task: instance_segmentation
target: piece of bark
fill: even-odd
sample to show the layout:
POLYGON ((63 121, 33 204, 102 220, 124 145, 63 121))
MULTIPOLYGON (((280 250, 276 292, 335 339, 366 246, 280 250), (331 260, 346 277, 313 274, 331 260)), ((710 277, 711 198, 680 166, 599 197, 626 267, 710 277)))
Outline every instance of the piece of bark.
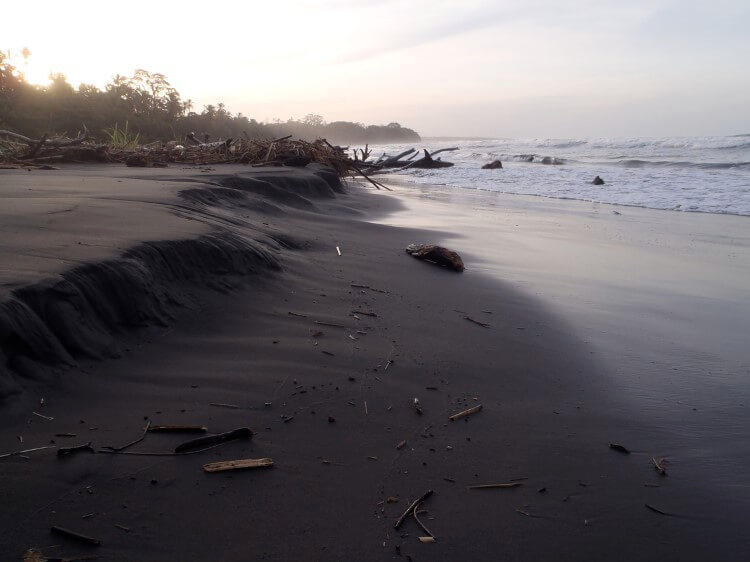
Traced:
POLYGON ((195 449, 201 448, 218 443, 239 439, 251 439, 254 433, 248 428, 244 427, 223 433, 199 438, 183 443, 177 446, 174 451, 176 453, 180 453, 195 449))
POLYGON ((243 459, 227 461, 221 461, 210 463, 203 465, 203 471, 212 473, 234 470, 272 467, 275 464, 271 458, 262 458, 258 459, 243 459))
POLYGON ((482 410, 483 406, 480 404, 473 407, 462 411, 452 415, 449 418, 450 421, 455 421, 462 418, 475 414, 482 410))

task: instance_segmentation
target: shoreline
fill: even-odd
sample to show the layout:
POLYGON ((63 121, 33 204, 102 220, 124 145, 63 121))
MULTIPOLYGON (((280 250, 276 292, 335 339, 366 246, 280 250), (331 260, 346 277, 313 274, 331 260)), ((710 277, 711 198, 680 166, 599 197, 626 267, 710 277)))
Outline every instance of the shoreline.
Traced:
MULTIPOLYGON (((402 197, 350 187, 347 194, 309 196, 311 208, 276 191, 270 208, 267 195, 252 195, 253 206, 224 205, 216 198, 197 203, 213 223, 274 238, 282 271, 245 277, 219 291, 194 284, 185 290, 187 305, 169 309, 174 319, 125 335, 121 359, 80 360, 81 371, 67 373, 57 388, 46 386, 44 414, 56 419, 26 421, 37 399, 26 395, 1 433, 2 451, 18 448, 17 434, 25 433, 24 444, 46 443, 55 433, 73 432, 100 445, 129 442, 142 428, 145 415, 157 423, 199 423, 220 431, 247 425, 257 433, 249 444, 235 443, 192 459, 85 455, 61 461, 43 454, 0 461, 9 508, 3 511, 3 541, 20 557, 24 548, 49 544, 49 524, 75 527, 104 539, 100 554, 120 559, 207 558, 220 550, 224 559, 245 559, 263 554, 269 559, 394 559, 398 550, 417 559, 496 558, 499 552, 511 559, 558 558, 651 559, 658 556, 699 559, 710 554, 741 559, 749 544, 741 535, 743 505, 713 506, 708 493, 681 474, 680 456, 666 480, 654 471, 644 447, 654 442, 651 428, 611 406, 620 402, 595 384, 604 366, 571 331, 569 321, 523 290, 478 271, 459 275, 413 260, 402 249, 426 235, 424 230, 388 225, 398 208, 410 208, 402 197), (411 522, 405 538, 392 530, 393 519, 429 487, 435 490, 425 523, 438 536, 438 544, 420 544, 411 522), (213 476, 200 472, 203 462, 264 456, 274 457, 275 469, 213 476), (466 490, 468 485, 507 481, 525 477, 517 490, 466 490), (448 415, 480 402, 484 411, 466 421, 449 423, 448 415), (607 448, 612 441, 630 445, 634 454, 624 456, 607 448), (680 516, 671 518, 644 509, 644 502, 680 516), (489 320, 489 330, 466 321, 465 316, 489 320), (425 412, 418 416, 410 402, 418 395, 425 412), (225 541, 228 531, 244 541, 225 541), (210 404, 234 404, 240 408, 220 408, 210 404)), ((149 436, 142 450, 165 450, 176 441, 149 436)), ((64 540, 65 556, 92 552, 64 540)), ((461 252, 472 268, 481 262, 478 252, 461 252)), ((282 175, 274 185, 282 190, 296 189, 282 175)), ((198 182, 196 189, 214 189, 210 182, 198 182)), ((429 232, 433 240, 450 233, 429 232)))

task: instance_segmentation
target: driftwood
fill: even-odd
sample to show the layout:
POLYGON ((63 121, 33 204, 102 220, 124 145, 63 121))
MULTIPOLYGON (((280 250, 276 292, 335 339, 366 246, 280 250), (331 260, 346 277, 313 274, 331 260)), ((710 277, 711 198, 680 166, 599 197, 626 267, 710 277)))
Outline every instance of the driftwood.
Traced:
POLYGON ((127 444, 120 447, 104 446, 103 449, 108 450, 114 452, 118 452, 123 451, 128 448, 144 440, 148 432, 151 425, 151 421, 149 420, 144 428, 141 436, 135 440, 127 444))
POLYGON ((494 160, 493 162, 486 164, 482 166, 482 169, 501 169, 503 168, 502 163, 500 160, 494 160))
POLYGON ((263 458, 259 459, 244 459, 228 461, 222 461, 210 463, 203 465, 203 470, 209 473, 243 469, 263 468, 272 467, 274 464, 272 459, 268 458, 263 458))
POLYGON ((57 457, 69 456, 73 455, 77 453, 87 451, 93 453, 95 452, 90 441, 88 443, 76 446, 70 447, 59 448, 57 451, 57 457))
POLYGON ((175 453, 179 453, 201 448, 211 445, 228 441, 239 439, 251 439, 254 433, 249 428, 243 427, 228 432, 199 438, 183 443, 177 446, 174 451, 175 453))
POLYGON ((414 501, 403 513, 396 521, 393 528, 397 529, 401 526, 406 518, 413 513, 416 507, 420 505, 429 497, 433 494, 433 490, 428 490, 419 498, 414 501))
POLYGON ((480 404, 473 407, 462 411, 452 415, 449 418, 450 421, 455 421, 462 418, 475 414, 482 410, 483 406, 480 404))
POLYGON ((405 252, 418 259, 424 260, 453 270, 461 273, 465 268, 462 260, 459 254, 452 250, 437 245, 411 244, 406 247, 405 252))
POLYGON ((203 426, 191 425, 156 425, 148 427, 148 432, 173 432, 196 433, 203 433, 207 432, 207 427, 203 426))

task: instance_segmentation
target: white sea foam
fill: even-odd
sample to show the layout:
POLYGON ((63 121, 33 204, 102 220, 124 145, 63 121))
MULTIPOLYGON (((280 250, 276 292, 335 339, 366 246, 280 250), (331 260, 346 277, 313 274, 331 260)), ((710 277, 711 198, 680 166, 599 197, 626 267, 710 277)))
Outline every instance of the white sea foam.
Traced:
MULTIPOLYGON (((414 146, 434 150, 450 146, 458 146, 460 150, 441 154, 442 159, 456 163, 454 167, 434 170, 409 170, 402 172, 408 181, 423 184, 437 183, 462 188, 481 189, 508 193, 581 200, 673 210, 750 215, 750 135, 711 137, 552 139, 512 139, 449 141, 432 142, 428 139, 414 146), (481 165, 499 158, 505 166, 502 170, 482 170, 481 165), (594 186, 591 182, 597 174, 605 180, 605 186, 594 186)), ((399 153, 410 145, 377 146, 373 152, 399 153)))

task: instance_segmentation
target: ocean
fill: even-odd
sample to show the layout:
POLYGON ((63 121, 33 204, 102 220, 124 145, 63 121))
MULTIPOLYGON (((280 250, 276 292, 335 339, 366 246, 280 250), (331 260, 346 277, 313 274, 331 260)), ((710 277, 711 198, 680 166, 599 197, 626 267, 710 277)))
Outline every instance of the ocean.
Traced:
POLYGON ((399 172, 407 182, 555 198, 580 200, 679 211, 750 215, 750 134, 734 136, 678 137, 660 138, 512 139, 454 140, 424 139, 421 143, 371 146, 373 160, 383 153, 395 155, 411 147, 433 151, 442 148, 457 146, 457 151, 441 153, 438 157, 456 164, 451 168, 428 170, 406 170, 399 172), (482 170, 480 166, 497 159, 503 162, 503 170, 482 170), (606 183, 601 186, 592 185, 592 181, 598 174, 606 183))

